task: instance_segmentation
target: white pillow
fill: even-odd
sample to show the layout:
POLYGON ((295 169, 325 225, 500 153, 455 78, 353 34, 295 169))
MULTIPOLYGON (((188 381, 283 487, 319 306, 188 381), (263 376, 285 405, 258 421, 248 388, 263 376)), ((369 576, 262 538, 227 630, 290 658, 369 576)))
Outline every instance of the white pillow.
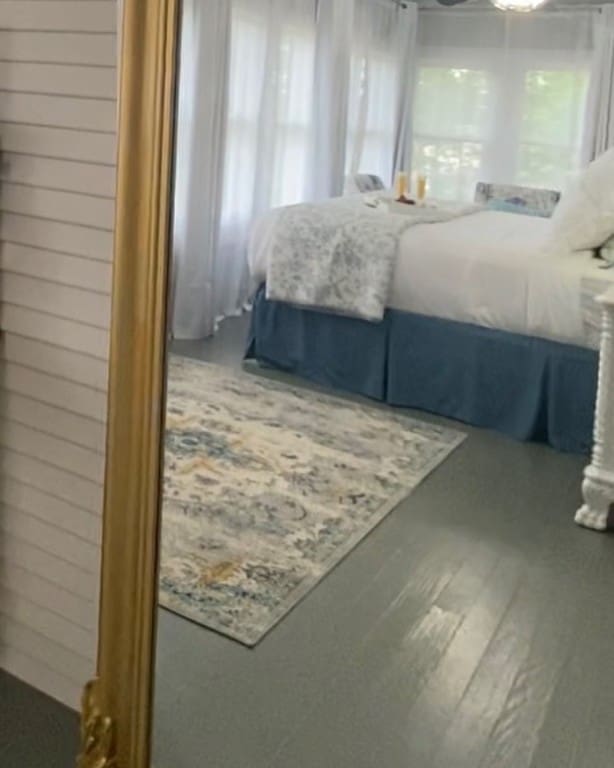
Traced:
POLYGON ((599 157, 571 183, 554 212, 552 218, 552 230, 555 239, 571 250, 585 250, 598 248, 614 234, 614 147, 599 157))

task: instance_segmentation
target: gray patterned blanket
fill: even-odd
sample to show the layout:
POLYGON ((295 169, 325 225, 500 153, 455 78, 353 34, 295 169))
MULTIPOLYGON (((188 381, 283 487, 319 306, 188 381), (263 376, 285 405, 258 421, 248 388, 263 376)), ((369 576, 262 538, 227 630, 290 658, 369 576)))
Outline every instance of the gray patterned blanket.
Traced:
POLYGON ((421 207, 393 205, 391 210, 381 204, 371 208, 365 197, 339 198, 321 203, 295 205, 280 212, 269 247, 266 298, 378 322, 383 319, 397 262, 400 240, 407 229, 418 224, 442 222, 477 211, 478 206, 421 207))

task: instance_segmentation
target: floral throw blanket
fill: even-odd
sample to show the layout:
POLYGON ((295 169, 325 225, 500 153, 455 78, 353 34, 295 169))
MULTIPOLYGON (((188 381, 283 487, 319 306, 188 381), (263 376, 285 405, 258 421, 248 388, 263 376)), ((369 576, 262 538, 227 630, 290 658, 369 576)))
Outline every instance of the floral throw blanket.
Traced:
POLYGON ((406 230, 418 224, 443 222, 478 210, 477 206, 449 207, 444 208, 407 206, 393 206, 394 212, 390 212, 388 207, 364 197, 350 197, 312 204, 301 204, 284 209, 277 220, 269 246, 267 281, 267 298, 293 304, 356 317, 375 322, 383 319, 395 270, 401 237, 406 230))

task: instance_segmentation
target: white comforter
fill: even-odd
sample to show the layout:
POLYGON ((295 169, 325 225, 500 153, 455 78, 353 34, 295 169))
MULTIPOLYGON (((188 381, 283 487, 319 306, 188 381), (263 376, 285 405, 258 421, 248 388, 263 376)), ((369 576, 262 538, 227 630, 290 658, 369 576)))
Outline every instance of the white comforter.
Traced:
MULTIPOLYGON (((484 211, 440 224, 418 225, 406 231, 401 241, 389 307, 395 309, 448 319, 595 348, 598 344, 600 315, 593 298, 614 283, 614 270, 601 270, 590 252, 567 254, 553 251, 549 241, 551 220, 492 211, 484 211)), ((248 258, 252 277, 258 282, 266 281, 267 269, 266 256, 278 212, 274 211, 258 222, 254 230, 248 258)))
POLYGON ((444 222, 474 211, 477 206, 435 207, 403 206, 403 213, 390 212, 389 204, 382 210, 367 206, 362 196, 338 198, 323 202, 291 206, 283 209, 277 217, 267 258, 266 297, 270 299, 379 322, 383 320, 387 307, 403 234, 412 227, 444 222))

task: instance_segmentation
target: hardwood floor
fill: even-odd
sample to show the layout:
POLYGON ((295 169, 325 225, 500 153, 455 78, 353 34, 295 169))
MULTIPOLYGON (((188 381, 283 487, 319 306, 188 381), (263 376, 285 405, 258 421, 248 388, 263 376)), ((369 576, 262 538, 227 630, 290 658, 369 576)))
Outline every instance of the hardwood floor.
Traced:
MULTIPOLYGON (((586 458, 555 453, 545 446, 520 444, 489 432, 464 427, 470 438, 371 534, 253 651, 161 610, 160 619, 155 732, 155 764, 177 768, 507 768, 611 768, 614 764, 614 733, 611 722, 614 705, 614 542, 611 536, 587 532, 573 525, 586 458)), ((245 330, 245 319, 226 322, 217 338, 208 343, 175 345, 177 352, 228 365, 239 366, 245 330)))
POLYGON ((0 767, 5 768, 68 768, 76 764, 76 758, 79 747, 79 719, 77 714, 62 705, 0 670, 0 767))

